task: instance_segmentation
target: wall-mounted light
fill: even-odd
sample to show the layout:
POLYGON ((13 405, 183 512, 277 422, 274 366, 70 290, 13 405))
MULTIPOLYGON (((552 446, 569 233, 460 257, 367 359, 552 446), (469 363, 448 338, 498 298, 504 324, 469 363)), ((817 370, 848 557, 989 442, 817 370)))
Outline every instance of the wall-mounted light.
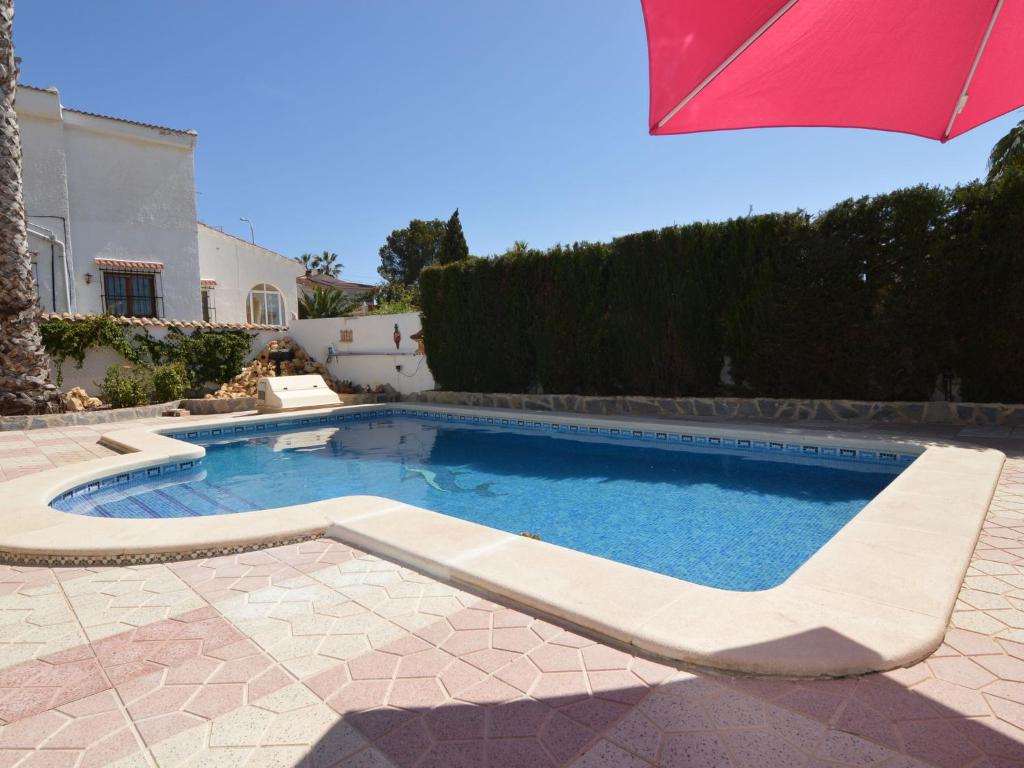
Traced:
POLYGON ((86 273, 83 275, 86 285, 92 284, 91 283, 93 279, 93 275, 90 273, 86 273))

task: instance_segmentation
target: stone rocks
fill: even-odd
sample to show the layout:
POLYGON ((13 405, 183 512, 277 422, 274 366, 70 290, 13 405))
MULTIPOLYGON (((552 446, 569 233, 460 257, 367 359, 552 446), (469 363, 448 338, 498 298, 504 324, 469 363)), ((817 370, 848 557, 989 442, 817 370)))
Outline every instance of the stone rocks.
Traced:
POLYGON ((335 381, 326 366, 310 357, 302 347, 290 338, 274 339, 235 377, 221 386, 215 393, 206 395, 206 399, 219 399, 252 398, 256 396, 257 385, 260 377, 276 377, 276 365, 270 358, 270 353, 281 350, 290 350, 293 354, 293 359, 280 364, 282 376, 311 374, 318 374, 322 376, 329 387, 336 392, 343 391, 339 383, 335 381))
POLYGON ((716 398, 653 398, 638 396, 613 397, 564 395, 471 393, 436 391, 425 391, 408 396, 408 400, 446 405, 461 405, 475 407, 498 407, 545 412, 558 411, 598 415, 718 420, 737 420, 750 419, 789 422, 812 420, 853 424, 875 422, 898 424, 926 423, 962 426, 1024 426, 1024 404, 989 404, 934 402, 875 402, 863 401, 724 397, 716 398))
POLYGON ((97 408, 103 405, 102 401, 99 398, 91 396, 81 387, 76 387, 61 395, 62 403, 66 412, 77 412, 97 408))

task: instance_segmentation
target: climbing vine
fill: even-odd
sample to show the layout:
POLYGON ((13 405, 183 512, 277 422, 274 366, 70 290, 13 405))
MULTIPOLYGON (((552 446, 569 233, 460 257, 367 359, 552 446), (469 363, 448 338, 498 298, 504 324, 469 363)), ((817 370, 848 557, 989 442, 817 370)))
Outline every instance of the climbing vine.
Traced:
POLYGON ((140 351, 133 345, 126 327, 105 315, 97 315, 77 320, 49 319, 40 323, 40 331, 45 348, 56 366, 57 386, 63 385, 63 365, 68 359, 72 360, 77 368, 81 368, 90 349, 107 347, 112 349, 131 363, 142 363, 140 351))
POLYGON ((185 370, 190 389, 197 389, 207 382, 223 383, 238 374, 251 350, 253 335, 240 330, 196 330, 189 334, 172 327, 164 338, 158 340, 147 331, 135 333, 109 316, 101 315, 72 320, 54 318, 41 321, 40 328, 43 342, 56 367, 58 387, 63 384, 62 366, 68 360, 72 360, 77 368, 81 368, 89 351, 98 348, 110 348, 134 365, 148 368, 178 363, 185 370))

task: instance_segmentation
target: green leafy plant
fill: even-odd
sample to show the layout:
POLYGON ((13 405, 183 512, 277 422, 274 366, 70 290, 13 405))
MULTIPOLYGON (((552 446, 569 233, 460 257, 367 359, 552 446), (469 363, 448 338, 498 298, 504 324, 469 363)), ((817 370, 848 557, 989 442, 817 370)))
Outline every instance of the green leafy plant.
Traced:
POLYGON ((129 328, 108 316, 91 316, 77 320, 49 319, 39 324, 44 345, 57 367, 58 385, 63 383, 62 366, 69 358, 80 369, 89 350, 97 348, 111 348, 133 365, 150 367, 179 362, 186 373, 189 390, 197 390, 208 382, 223 383, 238 374, 251 350, 254 335, 238 330, 211 330, 197 329, 189 334, 172 327, 163 339, 157 339, 148 332, 132 333, 129 328))
POLYGON ((144 405, 150 402, 153 392, 153 382, 151 372, 147 367, 125 364, 109 366, 100 387, 100 398, 115 408, 134 407, 144 405))
POLYGON ((369 314, 394 314, 419 311, 420 293, 418 287, 409 287, 398 285, 387 285, 379 288, 375 293, 374 298, 376 302, 369 314))
POLYGON ((107 315, 98 315, 75 320, 49 319, 39 324, 44 347, 55 365, 58 386, 63 385, 63 365, 68 359, 72 360, 77 368, 81 368, 90 349, 106 347, 111 348, 130 362, 141 362, 140 352, 133 344, 126 326, 119 323, 107 315))
POLYGON ((298 302, 300 319, 308 319, 340 317, 352 312, 359 303, 350 300, 340 291, 316 285, 309 294, 300 292, 298 302))
POLYGON ((148 358, 153 364, 181 363, 187 372, 190 389, 196 390, 209 382, 222 383, 236 376, 241 370, 245 360, 251 351, 253 335, 239 330, 195 330, 189 335, 173 327, 162 340, 152 340, 147 344, 148 358))
POLYGON ((188 390, 191 383, 184 364, 180 362, 176 362, 158 366, 152 369, 151 375, 153 390, 153 399, 157 402, 168 402, 182 399, 188 390))

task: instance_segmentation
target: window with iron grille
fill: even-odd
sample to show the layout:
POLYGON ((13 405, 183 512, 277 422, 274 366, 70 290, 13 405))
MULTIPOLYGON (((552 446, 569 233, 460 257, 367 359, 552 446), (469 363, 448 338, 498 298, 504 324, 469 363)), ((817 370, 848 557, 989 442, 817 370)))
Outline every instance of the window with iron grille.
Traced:
POLYGON ((157 295, 156 290, 155 275, 149 273, 115 272, 103 272, 104 289, 103 304, 106 312, 114 315, 144 317, 159 317, 162 297, 157 295))

